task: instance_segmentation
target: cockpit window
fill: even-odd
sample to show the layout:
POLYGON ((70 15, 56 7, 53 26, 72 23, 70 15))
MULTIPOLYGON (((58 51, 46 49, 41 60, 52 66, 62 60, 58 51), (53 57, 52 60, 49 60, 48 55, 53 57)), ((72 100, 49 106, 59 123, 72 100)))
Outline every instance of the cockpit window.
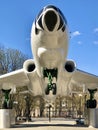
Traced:
POLYGON ((66 25, 67 23, 67 21, 65 17, 59 8, 58 11, 65 22, 66 25))
POLYGON ((42 15, 38 21, 39 26, 44 30, 42 23, 42 15))
POLYGON ((60 9, 52 5, 50 5, 46 7, 45 10, 51 8, 52 8, 58 12, 59 12, 59 13, 62 17, 65 22, 66 25, 67 23, 67 21, 60 9))
POLYGON ((65 28, 65 24, 62 28, 63 33, 64 32, 66 27, 65 28))
MULTIPOLYGON (((35 22, 35 26, 36 26, 36 22, 38 22, 38 25, 44 30, 42 23, 42 15, 43 17, 42 13, 44 9, 42 9, 37 16, 35 22)), ((37 28, 38 27, 36 27, 36 28, 37 28)))
MULTIPOLYGON (((42 23, 42 16, 37 20, 39 21, 37 21, 39 26, 44 30, 42 23)), ((35 33, 36 35, 39 34, 39 29, 37 27, 36 22, 37 18, 35 21, 35 33)))
MULTIPOLYGON (((48 9, 54 9, 57 13, 58 11, 60 22, 57 30, 62 29, 63 33, 65 29, 67 24, 67 21, 60 9, 52 5, 50 5, 45 7, 39 12, 39 13, 36 18, 35 23, 35 27, 36 27, 35 31, 37 35, 39 33, 38 29, 39 29, 37 26, 36 22, 37 22, 39 26, 43 31, 44 29, 42 22, 43 12, 48 9)), ((56 13, 54 13, 52 11, 48 12, 45 16, 45 22, 47 26, 47 27, 51 32, 53 30, 57 20, 57 18, 55 14, 56 13)))
POLYGON ((60 24, 58 28, 58 31, 61 27, 63 32, 64 31, 66 27, 67 21, 60 9, 52 5, 50 5, 46 7, 45 10, 51 8, 52 8, 58 12, 60 16, 59 15, 60 19, 60 24), (64 24, 65 22, 65 26, 64 24))
POLYGON ((39 18, 43 11, 43 9, 42 9, 37 16, 36 20, 37 19, 39 18))
POLYGON ((63 22, 63 18, 62 20, 61 16, 59 16, 60 18, 60 24, 58 28, 58 30, 62 27, 64 23, 63 22))
POLYGON ((48 11, 45 15, 45 22, 47 27, 49 31, 53 31, 54 28, 57 22, 57 15, 53 12, 55 11, 48 11))
POLYGON ((50 5, 46 7, 45 6, 45 10, 51 8, 52 8, 57 11, 58 10, 55 6, 51 5, 50 5))

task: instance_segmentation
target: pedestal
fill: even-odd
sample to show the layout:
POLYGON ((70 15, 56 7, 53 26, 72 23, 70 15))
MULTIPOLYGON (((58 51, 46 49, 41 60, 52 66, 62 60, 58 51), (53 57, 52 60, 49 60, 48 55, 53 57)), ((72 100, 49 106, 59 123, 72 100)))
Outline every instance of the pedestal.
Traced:
POLYGON ((10 110, 8 109, 0 109, 0 128, 10 128, 11 123, 10 120, 10 110))
POLYGON ((96 123, 96 126, 94 127, 98 128, 98 108, 95 109, 96 123))
POLYGON ((98 108, 94 109, 89 109, 89 126, 91 127, 98 128, 98 108))
POLYGON ((13 109, 8 110, 10 111, 10 121, 11 125, 14 125, 15 123, 15 110, 13 109))

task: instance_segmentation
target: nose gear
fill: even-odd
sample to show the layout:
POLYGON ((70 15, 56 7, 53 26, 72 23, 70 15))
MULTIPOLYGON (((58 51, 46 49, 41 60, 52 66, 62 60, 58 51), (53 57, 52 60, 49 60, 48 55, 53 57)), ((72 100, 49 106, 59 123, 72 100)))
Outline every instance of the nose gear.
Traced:
MULTIPOLYGON (((48 95, 49 95, 49 92, 52 91, 53 95, 56 95, 57 88, 56 87, 56 83, 53 83, 53 73, 52 72, 54 71, 49 71, 47 68, 45 71, 44 69, 44 77, 48 77, 48 83, 46 87, 45 94, 48 95)), ((55 73, 56 72, 54 72, 54 73, 55 73)))
POLYGON ((47 84, 47 86, 45 92, 46 95, 49 95, 49 92, 52 90, 53 95, 56 95, 57 88, 56 87, 56 83, 52 83, 54 84, 49 85, 51 84, 47 84))

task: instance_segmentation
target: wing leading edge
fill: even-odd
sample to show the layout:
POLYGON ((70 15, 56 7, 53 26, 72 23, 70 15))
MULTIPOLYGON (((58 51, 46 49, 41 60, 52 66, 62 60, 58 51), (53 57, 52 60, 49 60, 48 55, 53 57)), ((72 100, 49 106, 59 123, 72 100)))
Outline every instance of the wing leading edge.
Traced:
POLYGON ((98 76, 88 73, 78 69, 77 68, 72 77, 72 81, 76 81, 74 82, 81 84, 85 84, 87 88, 97 88, 98 86, 98 76))
POLYGON ((6 84, 10 84, 8 83, 13 84, 16 86, 23 86, 28 84, 29 80, 27 75, 24 70, 25 69, 19 69, 21 70, 17 70, 6 74, 0 76, 0 84, 1 86, 0 87, 2 87, 2 85, 6 83, 6 84))

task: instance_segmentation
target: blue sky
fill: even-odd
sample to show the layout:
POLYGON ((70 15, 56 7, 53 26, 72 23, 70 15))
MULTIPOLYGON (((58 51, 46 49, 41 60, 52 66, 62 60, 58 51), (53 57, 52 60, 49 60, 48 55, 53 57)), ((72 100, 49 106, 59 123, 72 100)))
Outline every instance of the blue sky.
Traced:
POLYGON ((0 0, 0 44, 3 45, 8 48, 12 48, 17 49, 30 56, 32 55, 30 47, 30 36, 32 23, 34 19, 40 10, 45 6, 49 4, 52 4, 60 8, 61 10, 64 14, 67 20, 69 26, 69 30, 71 33, 71 37, 69 47, 68 57, 69 59, 73 59, 76 63, 78 68, 85 71, 93 74, 98 75, 98 0, 0 0))

